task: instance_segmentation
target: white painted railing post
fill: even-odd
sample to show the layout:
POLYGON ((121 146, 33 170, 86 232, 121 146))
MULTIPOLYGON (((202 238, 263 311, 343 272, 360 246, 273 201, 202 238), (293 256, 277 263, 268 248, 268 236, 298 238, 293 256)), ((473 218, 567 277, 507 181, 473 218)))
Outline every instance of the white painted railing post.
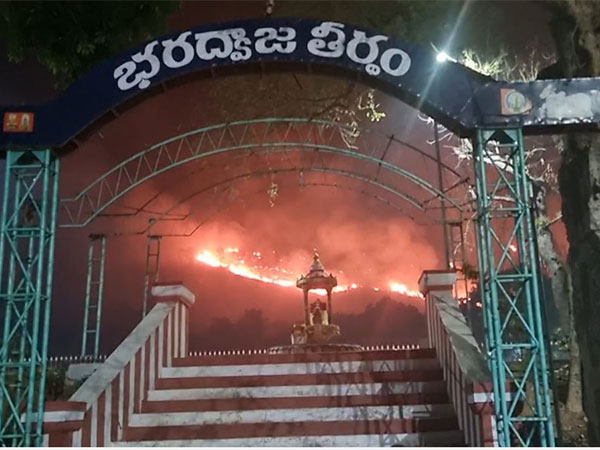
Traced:
POLYGON ((152 286, 151 293, 158 303, 174 303, 176 306, 173 314, 171 318, 167 323, 167 329, 164 334, 169 337, 170 341, 167 346, 171 350, 164 367, 171 367, 173 358, 187 357, 188 353, 189 309, 195 302, 195 295, 180 282, 172 282, 170 283, 157 283, 152 286))

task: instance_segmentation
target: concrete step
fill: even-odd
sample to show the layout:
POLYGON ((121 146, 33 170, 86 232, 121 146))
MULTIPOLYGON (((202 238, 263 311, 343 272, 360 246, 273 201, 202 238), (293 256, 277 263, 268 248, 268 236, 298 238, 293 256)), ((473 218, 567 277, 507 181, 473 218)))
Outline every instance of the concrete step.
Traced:
POLYGON ((259 398, 248 397, 244 398, 198 399, 193 400, 181 395, 179 400, 173 400, 168 398, 157 401, 144 401, 142 405, 142 413, 194 412, 203 411, 232 411, 275 409, 321 408, 346 407, 361 407, 383 405, 387 406, 441 404, 448 403, 448 395, 444 392, 429 394, 402 394, 346 395, 333 394, 312 397, 302 396, 259 398))
POLYGON ((224 365, 167 367, 161 370, 161 378, 192 378, 196 377, 245 376, 294 375, 338 373, 375 372, 387 372, 413 370, 431 370, 440 368, 438 361, 432 358, 420 358, 416 359, 377 359, 373 360, 325 361, 303 362, 283 363, 224 365))
POLYGON ((361 361, 393 359, 432 359, 436 358, 436 354, 435 349, 416 349, 412 350, 385 350, 354 352, 320 353, 292 354, 263 354, 192 356, 174 359, 173 366, 237 365, 246 364, 263 364, 307 362, 348 361, 361 361))
POLYGON ((155 447, 219 447, 223 446, 230 447, 259 447, 263 446, 274 447, 388 447, 393 446, 412 447, 425 446, 429 447, 464 446, 462 432, 455 430, 449 431, 433 431, 414 433, 385 433, 334 435, 311 436, 255 437, 212 439, 164 440, 150 440, 117 442, 116 446, 155 447))
POLYGON ((130 418, 129 425, 133 427, 171 427, 193 425, 233 424, 250 423, 298 422, 300 423, 314 421, 346 421, 359 419, 378 420, 413 419, 417 418, 444 417, 454 417, 454 411, 451 403, 442 403, 438 404, 421 404, 366 406, 277 409, 241 410, 145 413, 135 414, 130 418))
POLYGON ((443 373, 440 368, 421 370, 403 370, 376 372, 330 373, 284 375, 222 376, 171 377, 159 378, 156 382, 156 389, 179 389, 212 388, 242 387, 310 385, 326 385, 407 382, 415 382, 438 381, 443 380, 443 373))
MULTIPOLYGON (((170 441, 168 446, 177 446, 176 442, 191 440, 198 441, 210 440, 247 439, 254 438, 258 443, 262 437, 265 445, 276 445, 272 438, 286 438, 295 437, 299 438, 314 437, 319 440, 323 437, 334 436, 363 435, 387 436, 410 434, 421 435, 428 432, 458 431, 458 425, 455 416, 428 418, 385 418, 378 420, 359 414, 347 421, 336 420, 296 421, 257 422, 253 423, 214 424, 204 425, 195 424, 175 426, 156 425, 152 426, 145 425, 129 426, 124 429, 124 440, 136 443, 147 441, 157 442, 162 441, 170 441)), ((213 445, 205 442, 201 445, 213 445)))
POLYGON ((349 384, 335 383, 337 379, 333 379, 331 384, 278 385, 201 388, 173 389, 165 389, 149 390, 148 395, 148 400, 153 401, 182 400, 200 400, 246 398, 270 398, 348 396, 369 395, 386 395, 419 393, 436 394, 446 393, 445 383, 439 378, 433 381, 398 381, 376 382, 367 381, 363 383, 357 382, 349 384))

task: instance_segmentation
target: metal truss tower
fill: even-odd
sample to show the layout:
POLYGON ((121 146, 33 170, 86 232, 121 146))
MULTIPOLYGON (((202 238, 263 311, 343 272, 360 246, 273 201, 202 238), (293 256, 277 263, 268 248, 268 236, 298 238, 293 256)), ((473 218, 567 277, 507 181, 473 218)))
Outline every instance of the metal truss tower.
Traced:
POLYGON ((522 131, 518 129, 493 130, 478 130, 474 145, 474 159, 477 196, 478 234, 478 257, 486 333, 486 347, 493 377, 495 406, 499 444, 503 446, 555 446, 546 344, 544 337, 541 299, 539 293, 534 226, 530 208, 532 189, 526 171, 522 131))
POLYGON ((2 340, 0 346, 0 446, 22 446, 41 445, 50 315, 58 191, 59 167, 58 160, 51 150, 25 151, 8 150, 6 154, 4 187, 0 229, 0 322, 2 326, 2 340))
POLYGON ((86 285, 84 317, 82 338, 81 357, 92 356, 95 360, 98 356, 100 342, 103 296, 104 277, 106 253, 106 236, 97 234, 89 236, 90 241, 88 255, 88 269, 86 285))

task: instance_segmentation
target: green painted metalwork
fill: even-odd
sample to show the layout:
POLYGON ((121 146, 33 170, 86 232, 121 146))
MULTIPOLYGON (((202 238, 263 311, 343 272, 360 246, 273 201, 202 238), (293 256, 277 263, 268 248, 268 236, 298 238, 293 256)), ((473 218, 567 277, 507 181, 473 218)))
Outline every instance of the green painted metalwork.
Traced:
MULTIPOLYGON (((318 151, 324 153, 335 154, 375 164, 403 177, 415 184, 433 196, 442 199, 456 208, 461 208, 454 200, 428 182, 413 173, 373 155, 377 149, 370 148, 365 144, 360 152, 354 148, 361 148, 356 142, 350 147, 347 141, 348 127, 330 122, 307 119, 268 119, 234 122, 199 129, 180 135, 157 144, 130 157, 102 175, 73 198, 61 200, 61 209, 65 214, 66 222, 61 223, 61 227, 82 227, 87 225, 99 214, 128 192, 150 179, 167 171, 198 159, 233 152, 262 150, 271 153, 279 152, 318 151)), ((396 139, 394 141, 434 161, 433 157, 410 145, 396 139)), ((442 163, 443 168, 460 178, 460 174, 442 163)))
POLYGON ((101 334, 101 327, 103 296, 104 278, 106 254, 106 235, 102 234, 94 234, 89 236, 90 241, 88 255, 88 270, 86 284, 84 315, 82 338, 81 357, 92 357, 95 359, 98 357, 101 334))
POLYGON ((2 316, 2 341, 0 347, 0 443, 4 446, 22 446, 41 445, 51 300, 55 234, 58 194, 59 167, 58 160, 51 150, 27 151, 8 150, 6 154, 6 160, 0 236, 0 309, 2 316))
POLYGON ((151 282, 157 282, 159 278, 160 258, 161 235, 148 235, 147 242, 146 260, 144 282, 143 302, 142 311, 142 317, 146 316, 148 308, 148 299, 150 296, 151 282))
POLYGON ((537 262, 533 219, 530 212, 531 184, 526 173, 523 138, 521 129, 478 130, 474 146, 474 157, 478 214, 478 256, 486 335, 486 346, 493 378, 498 439, 501 446, 554 446, 555 442, 546 348, 542 323, 543 319, 538 283, 537 262))

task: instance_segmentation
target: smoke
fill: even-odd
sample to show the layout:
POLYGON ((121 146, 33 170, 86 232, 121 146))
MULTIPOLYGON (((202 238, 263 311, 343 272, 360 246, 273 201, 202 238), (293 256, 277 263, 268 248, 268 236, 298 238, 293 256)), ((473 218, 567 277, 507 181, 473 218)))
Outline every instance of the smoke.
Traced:
POLYGON ((268 206, 266 192, 232 208, 231 212, 203 226, 199 233, 190 240, 194 243, 187 250, 194 253, 186 256, 190 259, 203 248, 218 252, 232 246, 253 259, 252 264, 267 267, 285 269, 294 278, 308 271, 314 248, 318 251, 325 268, 337 277, 340 284, 354 283, 367 287, 387 288, 392 281, 401 282, 414 290, 418 289, 417 281, 423 270, 440 267, 438 240, 430 234, 430 229, 416 225, 407 218, 391 213, 376 202, 358 194, 328 190, 324 188, 303 192, 291 187, 282 191, 273 207, 268 206), (260 252, 260 258, 252 257, 255 252, 260 252))

